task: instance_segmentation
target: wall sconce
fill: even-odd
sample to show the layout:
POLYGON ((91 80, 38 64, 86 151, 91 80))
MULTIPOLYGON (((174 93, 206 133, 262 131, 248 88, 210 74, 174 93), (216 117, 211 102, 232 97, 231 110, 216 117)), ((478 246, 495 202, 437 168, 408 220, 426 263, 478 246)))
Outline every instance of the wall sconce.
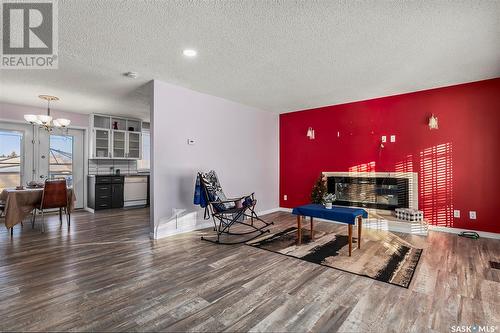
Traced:
POLYGON ((428 124, 430 130, 438 129, 438 118, 436 116, 432 115, 431 116, 429 119, 428 124))
POLYGON ((309 127, 307 131, 307 132, 306 136, 311 140, 315 139, 315 132, 313 128, 311 127, 309 127))

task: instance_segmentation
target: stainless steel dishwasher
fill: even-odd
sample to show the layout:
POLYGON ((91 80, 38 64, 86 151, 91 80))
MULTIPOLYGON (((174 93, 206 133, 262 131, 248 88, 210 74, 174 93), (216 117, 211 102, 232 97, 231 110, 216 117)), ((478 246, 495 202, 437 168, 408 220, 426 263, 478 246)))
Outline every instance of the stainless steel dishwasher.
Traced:
POLYGON ((147 204, 148 190, 148 177, 140 175, 133 175, 129 176, 125 176, 124 185, 124 207, 137 206, 142 206, 147 204))

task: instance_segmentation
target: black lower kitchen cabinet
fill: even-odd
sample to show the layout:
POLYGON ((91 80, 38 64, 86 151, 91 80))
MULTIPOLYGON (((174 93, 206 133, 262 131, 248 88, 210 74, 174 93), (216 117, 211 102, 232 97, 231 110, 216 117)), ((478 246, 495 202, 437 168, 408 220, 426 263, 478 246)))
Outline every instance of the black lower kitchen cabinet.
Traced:
POLYGON ((88 176, 88 207, 97 210, 113 208, 122 208, 124 205, 124 176, 116 176, 94 175, 92 176, 88 176))
POLYGON ((112 184, 112 201, 111 199, 112 208, 120 208, 124 207, 124 184, 122 183, 120 184, 112 184))

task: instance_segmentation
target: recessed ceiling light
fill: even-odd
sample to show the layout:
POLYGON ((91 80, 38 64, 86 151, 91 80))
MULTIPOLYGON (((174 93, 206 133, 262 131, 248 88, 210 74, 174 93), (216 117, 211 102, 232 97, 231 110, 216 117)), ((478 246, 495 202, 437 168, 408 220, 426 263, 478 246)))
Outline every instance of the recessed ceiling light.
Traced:
POLYGON ((192 49, 187 49, 183 50, 183 55, 187 57, 195 57, 197 55, 197 51, 192 49))
POLYGON ((137 72, 128 72, 124 73, 124 76, 135 79, 139 76, 137 72))

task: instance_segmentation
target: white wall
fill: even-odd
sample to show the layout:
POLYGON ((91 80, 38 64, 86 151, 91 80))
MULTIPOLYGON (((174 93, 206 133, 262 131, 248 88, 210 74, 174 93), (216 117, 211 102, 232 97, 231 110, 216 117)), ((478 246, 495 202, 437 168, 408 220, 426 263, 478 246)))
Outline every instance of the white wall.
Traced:
POLYGON ((279 204, 279 138, 278 115, 216 97, 158 81, 153 81, 152 124, 152 207, 152 223, 154 227, 154 237, 158 238, 170 234, 206 227, 208 223, 203 223, 203 211, 193 204, 193 194, 196 175, 198 171, 216 170, 227 197, 232 197, 255 192, 258 201, 257 210, 264 211, 278 208, 279 204), (187 145, 188 138, 196 140, 196 145, 187 145))
MULTIPOLYGON (((40 107, 41 108, 20 105, 5 103, 0 103, 0 120, 14 121, 25 122, 24 117, 25 114, 46 114, 47 110, 46 108, 40 107)), ((84 114, 55 110, 51 108, 51 115, 54 119, 59 118, 65 118, 71 120, 70 127, 76 127, 80 128, 83 127, 87 128, 89 125, 89 114, 84 114)))

